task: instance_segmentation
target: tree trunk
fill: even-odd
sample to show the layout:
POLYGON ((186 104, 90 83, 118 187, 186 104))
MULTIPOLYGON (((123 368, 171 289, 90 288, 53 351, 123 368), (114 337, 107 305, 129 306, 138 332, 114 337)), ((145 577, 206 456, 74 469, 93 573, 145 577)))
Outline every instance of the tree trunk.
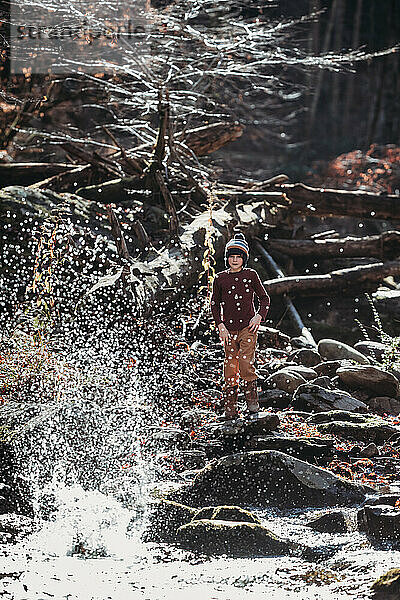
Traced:
MULTIPOLYGON (((340 109, 341 99, 340 92, 342 77, 340 73, 335 73, 332 79, 331 104, 331 130, 334 141, 337 142, 341 131, 343 121, 340 123, 339 121, 343 113, 340 109)), ((340 53, 342 40, 344 13, 344 7, 343 0, 338 0, 337 4, 335 24, 334 39, 333 45, 336 52, 340 53)))
MULTIPOLYGON (((323 78, 324 71, 321 68, 318 72, 316 85, 312 102, 310 110, 308 132, 307 138, 311 136, 314 125, 318 103, 322 88, 323 78)), ((331 37, 336 15, 337 3, 338 0, 333 0, 330 11, 328 19, 322 51, 323 55, 329 51, 331 37)))
MULTIPOLYGON (((343 123, 344 125, 344 129, 347 130, 351 127, 352 119, 352 114, 351 112, 353 103, 354 89, 354 82, 356 74, 349 74, 348 77, 347 90, 345 102, 343 123)), ((362 11, 363 4, 363 0, 357 0, 357 5, 354 20, 352 39, 352 49, 357 49, 360 39, 360 31, 362 11)))
POLYGON ((65 163, 0 163, 0 186, 21 185, 30 185, 43 179, 44 177, 49 178, 66 172, 70 172, 76 169, 76 165, 65 163))
POLYGON ((304 216, 351 216, 363 218, 372 218, 400 220, 400 197, 395 195, 375 194, 370 192, 312 188, 301 183, 294 184, 284 184, 280 187, 291 202, 290 210, 304 216))

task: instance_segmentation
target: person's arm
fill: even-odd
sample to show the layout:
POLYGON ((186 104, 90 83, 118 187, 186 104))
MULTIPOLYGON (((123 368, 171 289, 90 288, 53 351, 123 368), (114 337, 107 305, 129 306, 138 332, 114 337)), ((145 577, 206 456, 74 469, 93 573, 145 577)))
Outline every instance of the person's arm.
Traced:
POLYGON ((259 300, 260 305, 257 315, 258 313, 261 317, 264 322, 266 317, 269 310, 270 304, 270 298, 263 285, 256 271, 253 271, 253 289, 259 300))
POLYGON ((222 323, 221 314, 221 308, 222 292, 221 288, 219 284, 218 276, 215 276, 213 283, 213 289, 211 299, 211 310, 215 323, 217 327, 222 323))
POLYGON ((211 300, 211 310, 214 320, 219 332, 219 336, 222 343, 224 344, 229 341, 230 337, 229 331, 227 329, 221 318, 221 311, 222 291, 219 283, 218 276, 215 276, 213 283, 213 290, 211 300))

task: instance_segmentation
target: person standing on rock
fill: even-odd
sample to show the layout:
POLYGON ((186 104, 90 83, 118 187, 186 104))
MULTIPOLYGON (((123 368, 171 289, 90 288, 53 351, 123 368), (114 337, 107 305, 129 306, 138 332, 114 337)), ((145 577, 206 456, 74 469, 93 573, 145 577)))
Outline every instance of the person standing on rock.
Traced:
POLYGON ((232 419, 238 416, 238 396, 239 376, 244 382, 244 390, 248 412, 252 414, 259 412, 259 401, 257 387, 257 377, 254 364, 255 360, 255 350, 259 325, 265 319, 269 309, 270 299, 256 271, 246 267, 249 256, 249 247, 242 233, 236 233, 225 247, 225 262, 227 269, 218 273, 214 278, 211 302, 211 310, 225 353, 223 369, 224 373, 224 397, 225 419, 232 419), (260 305, 258 313, 254 312, 254 294, 258 297, 260 305))

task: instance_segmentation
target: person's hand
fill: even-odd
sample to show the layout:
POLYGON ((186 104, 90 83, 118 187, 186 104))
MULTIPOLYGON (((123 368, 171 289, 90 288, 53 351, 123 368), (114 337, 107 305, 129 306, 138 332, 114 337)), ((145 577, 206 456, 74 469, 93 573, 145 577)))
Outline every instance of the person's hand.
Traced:
POLYGON ((224 345, 230 340, 230 336, 229 332, 226 327, 224 323, 220 323, 218 327, 219 331, 219 335, 221 343, 224 345))
POLYGON ((261 315, 257 314, 250 320, 248 328, 250 332, 256 332, 258 329, 262 319, 261 315))

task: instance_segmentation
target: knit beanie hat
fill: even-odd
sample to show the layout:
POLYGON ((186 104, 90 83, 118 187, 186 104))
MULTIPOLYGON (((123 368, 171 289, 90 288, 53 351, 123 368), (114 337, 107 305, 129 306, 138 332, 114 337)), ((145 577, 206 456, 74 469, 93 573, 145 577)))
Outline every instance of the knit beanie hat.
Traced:
POLYGON ((234 238, 229 241, 226 245, 225 250, 225 263, 227 268, 229 268, 228 257, 234 255, 238 255, 242 256, 243 260, 243 267, 246 267, 249 256, 249 247, 245 239, 244 233, 235 233, 234 238))

